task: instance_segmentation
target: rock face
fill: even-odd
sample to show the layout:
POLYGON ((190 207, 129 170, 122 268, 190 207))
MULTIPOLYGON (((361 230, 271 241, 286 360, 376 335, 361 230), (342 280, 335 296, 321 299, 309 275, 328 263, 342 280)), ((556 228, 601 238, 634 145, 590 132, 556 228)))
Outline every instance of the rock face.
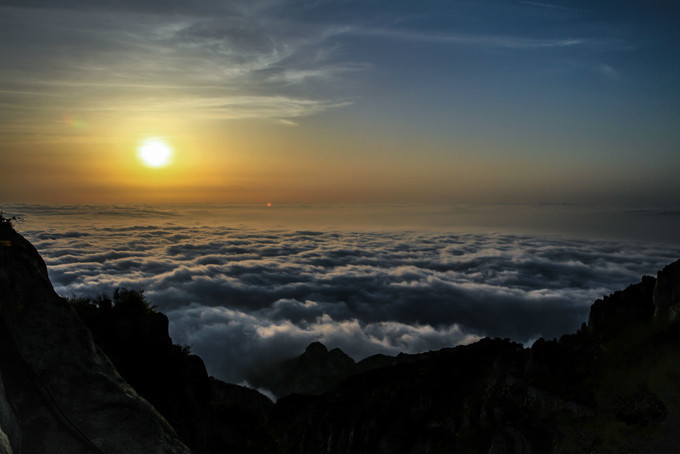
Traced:
POLYGON ((589 332, 601 339, 606 339, 625 333, 628 328, 633 328, 649 324, 651 320, 660 329, 667 327, 669 323, 677 322, 680 318, 680 259, 659 271, 656 278, 644 276, 640 283, 632 285, 622 291, 618 291, 595 302, 591 307, 588 323, 589 332))
POLYGON ((275 442, 267 433, 265 426, 267 416, 274 404, 260 393, 240 386, 227 384, 208 376, 204 363, 198 356, 189 354, 189 348, 173 344, 168 334, 168 320, 166 316, 153 310, 145 301, 140 291, 120 289, 115 291, 113 299, 102 297, 95 299, 76 299, 71 302, 85 324, 92 332, 97 343, 111 360, 125 380, 129 383, 162 414, 177 432, 178 436, 195 454, 250 453, 272 453, 276 451, 275 442))
POLYGON ((283 397, 294 393, 305 394, 320 394, 336 385, 346 378, 357 372, 355 361, 339 349, 328 350, 324 345, 318 342, 314 342, 307 347, 305 352, 299 357, 284 361, 274 368, 249 377, 249 382, 258 387, 269 389, 276 397, 283 397))
POLYGON ((618 291, 595 302, 591 307, 588 322, 590 332, 600 338, 609 338, 626 330, 629 325, 651 320, 654 315, 655 309, 653 297, 657 280, 652 277, 646 275, 640 283, 631 285, 622 291, 618 291))
POLYGON ((48 453, 164 453, 189 453, 188 449, 177 437, 174 430, 155 409, 121 378, 106 356, 95 345, 91 335, 68 304, 55 293, 48 278, 46 267, 36 250, 5 221, 0 223, 0 364, 2 382, 0 389, 0 452, 17 454, 48 453))
POLYGON ((655 309, 654 316, 659 322, 668 321, 674 322, 680 318, 680 261, 676 261, 659 272, 654 290, 653 300, 655 309))
POLYGON ((3 378, 0 374, 0 454, 11 454, 13 451, 10 439, 13 440, 16 447, 15 452, 21 452, 21 432, 16 417, 5 396, 5 390, 3 378))

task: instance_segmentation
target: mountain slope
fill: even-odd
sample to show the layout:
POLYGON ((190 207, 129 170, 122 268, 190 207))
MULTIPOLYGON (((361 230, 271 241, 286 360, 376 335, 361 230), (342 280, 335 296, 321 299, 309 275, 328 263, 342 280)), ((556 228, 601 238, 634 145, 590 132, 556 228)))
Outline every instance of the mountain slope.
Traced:
POLYGON ((0 373, 3 388, 0 424, 2 453, 140 453, 189 453, 188 449, 177 438, 173 429, 156 410, 122 379, 108 359, 95 345, 91 335, 66 302, 55 293, 49 280, 45 264, 35 249, 4 220, 0 224, 0 373))
POLYGON ((168 319, 164 314, 157 312, 147 304, 141 291, 117 289, 112 298, 101 296, 95 299, 77 298, 71 300, 71 304, 92 333, 96 342, 111 360, 124 379, 129 383, 162 414, 177 432, 178 436, 195 454, 248 453, 276 453, 275 442, 268 433, 265 422, 273 404, 268 398, 253 390, 232 384, 227 384, 208 376, 205 365, 199 356, 189 354, 188 348, 173 344, 168 332, 168 319))

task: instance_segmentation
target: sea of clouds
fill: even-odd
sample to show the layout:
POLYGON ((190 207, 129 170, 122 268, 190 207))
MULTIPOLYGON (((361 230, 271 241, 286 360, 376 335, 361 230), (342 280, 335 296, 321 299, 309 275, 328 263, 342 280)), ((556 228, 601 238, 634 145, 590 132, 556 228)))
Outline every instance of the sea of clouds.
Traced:
POLYGON ((15 208, 31 221, 20 224, 18 230, 34 244, 46 261, 55 290, 63 296, 110 294, 116 286, 144 290, 147 299, 170 318, 170 333, 175 343, 188 345, 205 360, 209 373, 227 381, 243 384, 249 372, 301 353, 309 342, 320 341, 331 348, 338 347, 357 360, 376 353, 419 352, 476 341, 482 336, 505 337, 528 344, 539 337, 553 338, 574 331, 587 320, 589 305, 596 299, 634 283, 680 257, 680 246, 625 240, 589 240, 550 235, 387 228, 293 228, 250 223, 221 222, 214 218, 204 223, 200 215, 180 216, 177 211, 116 208, 109 210, 75 207, 34 207, 15 208))

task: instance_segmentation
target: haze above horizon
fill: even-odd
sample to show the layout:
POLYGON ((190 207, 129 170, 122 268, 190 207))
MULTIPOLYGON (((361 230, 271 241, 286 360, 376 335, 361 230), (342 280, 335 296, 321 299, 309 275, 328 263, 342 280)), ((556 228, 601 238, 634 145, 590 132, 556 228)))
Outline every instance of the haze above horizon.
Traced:
POLYGON ((118 2, 93 4, 86 1, 1 0, 0 5, 1 57, 0 80, 0 193, 5 203, 269 203, 576 203, 679 207, 680 87, 678 9, 666 2, 564 2, 494 1, 483 2, 281 1, 118 2), (164 159, 141 162, 140 151, 150 140, 163 150, 164 159))

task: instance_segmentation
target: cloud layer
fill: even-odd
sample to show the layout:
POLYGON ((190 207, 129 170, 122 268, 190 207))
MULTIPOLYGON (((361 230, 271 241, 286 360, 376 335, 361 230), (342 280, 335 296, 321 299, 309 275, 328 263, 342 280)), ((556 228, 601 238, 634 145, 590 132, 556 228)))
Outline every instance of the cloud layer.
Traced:
POLYGON ((55 288, 60 295, 97 295, 117 287, 142 288, 150 301, 169 316, 173 341, 188 345, 205 359, 210 373, 229 381, 240 383, 251 369, 301 353, 309 342, 320 340, 330 347, 340 347, 357 360, 375 353, 419 352, 473 341, 482 336, 509 337, 524 343, 541 336, 551 338, 574 330, 587 319, 589 305, 597 298, 638 281, 642 274, 652 274, 680 255, 680 249, 619 241, 597 242, 511 234, 462 234, 424 231, 306 230, 178 224, 168 223, 170 213, 136 210, 128 220, 111 210, 117 222, 86 227, 83 223, 44 228, 33 225, 22 231, 44 256, 55 288))

